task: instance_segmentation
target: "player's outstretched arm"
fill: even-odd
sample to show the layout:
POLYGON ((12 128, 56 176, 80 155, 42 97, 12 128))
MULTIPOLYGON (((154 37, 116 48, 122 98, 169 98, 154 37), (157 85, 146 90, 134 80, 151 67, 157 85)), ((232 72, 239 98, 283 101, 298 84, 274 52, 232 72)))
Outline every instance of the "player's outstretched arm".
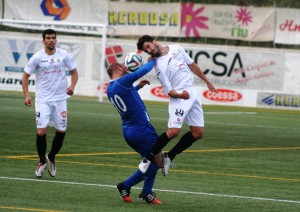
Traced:
POLYGON ((192 72, 204 81, 206 82, 207 86, 209 89, 210 90, 213 92, 218 93, 217 89, 215 89, 215 88, 211 82, 209 81, 205 75, 201 70, 198 65, 194 62, 192 64, 188 65, 192 72))
POLYGON ((155 64, 156 59, 154 59, 140 67, 139 69, 132 73, 128 74, 127 74, 123 77, 122 78, 121 83, 126 86, 127 85, 129 85, 133 83, 137 80, 145 75, 151 71, 155 64))
POLYGON ((157 60, 153 59, 151 60, 147 63, 140 67, 138 70, 131 74, 135 74, 137 78, 138 79, 150 72, 154 66, 156 61, 157 60))

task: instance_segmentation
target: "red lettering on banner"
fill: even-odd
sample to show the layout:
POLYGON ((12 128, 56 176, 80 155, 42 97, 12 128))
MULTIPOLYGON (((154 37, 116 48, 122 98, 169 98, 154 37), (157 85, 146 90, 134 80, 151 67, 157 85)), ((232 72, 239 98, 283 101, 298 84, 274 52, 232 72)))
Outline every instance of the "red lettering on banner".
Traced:
POLYGON ((205 91, 203 94, 204 97, 210 100, 222 102, 230 102, 237 101, 241 99, 242 99, 242 94, 236 91, 227 89, 217 89, 218 93, 213 92, 209 90, 205 91))
POLYGON ((286 20, 286 22, 282 24, 279 25, 280 30, 283 31, 287 31, 300 32, 300 25, 294 24, 294 21, 292 20, 286 20))
POLYGON ((155 87, 151 89, 151 93, 155 96, 158 97, 167 99, 165 98, 169 98, 169 96, 164 93, 163 94, 163 90, 161 86, 157 86, 159 87, 155 87))

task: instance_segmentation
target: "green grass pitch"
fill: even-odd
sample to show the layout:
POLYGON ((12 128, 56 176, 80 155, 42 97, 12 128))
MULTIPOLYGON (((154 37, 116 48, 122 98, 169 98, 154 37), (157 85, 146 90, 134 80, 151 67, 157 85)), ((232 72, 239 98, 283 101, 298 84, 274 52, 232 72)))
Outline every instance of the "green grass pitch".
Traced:
MULTIPOLYGON (((0 211, 153 211, 290 211, 300 211, 300 111, 211 106, 204 106, 205 118, 205 137, 175 159, 176 169, 171 169, 167 177, 163 177, 159 169, 154 188, 158 199, 162 201, 162 205, 153 205, 140 201, 138 197, 142 183, 132 189, 133 203, 123 202, 116 188, 116 184, 130 176, 137 168, 140 158, 125 142, 122 135, 121 122, 118 114, 109 102, 99 103, 96 98, 73 97, 69 100, 68 129, 62 150, 57 157, 57 176, 53 178, 46 172, 41 180, 35 177, 34 172, 38 161, 35 144, 36 131, 34 107, 24 107, 24 98, 21 93, 0 91, 0 211)), ((163 103, 146 102, 153 124, 159 134, 165 131, 167 126, 167 105, 163 103)), ((49 151, 54 133, 53 129, 49 128, 47 138, 49 151)), ((167 145, 165 150, 169 150, 180 138, 176 138, 167 145)), ((181 134, 188 129, 185 125, 181 134)))

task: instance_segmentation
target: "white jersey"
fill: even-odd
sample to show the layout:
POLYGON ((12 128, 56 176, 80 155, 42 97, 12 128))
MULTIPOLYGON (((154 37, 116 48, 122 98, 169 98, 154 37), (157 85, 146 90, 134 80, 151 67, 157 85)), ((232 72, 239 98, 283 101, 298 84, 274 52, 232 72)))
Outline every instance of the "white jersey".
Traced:
POLYGON ((76 66, 71 56, 67 51, 57 48, 55 54, 51 55, 47 54, 44 49, 41 50, 32 56, 29 61, 24 70, 24 71, 30 75, 35 73, 36 77, 36 101, 46 102, 49 101, 56 101, 65 99, 69 97, 66 93, 67 88, 68 84, 66 76, 66 71, 75 69, 76 66))
POLYGON ((194 62, 181 46, 176 44, 174 45, 169 45, 169 52, 165 55, 157 58, 156 63, 156 70, 155 68, 156 75, 160 82, 162 86, 164 93, 167 94, 172 90, 179 92, 183 91, 187 87, 193 86, 194 82, 194 77, 192 72, 188 66, 188 65, 194 62))

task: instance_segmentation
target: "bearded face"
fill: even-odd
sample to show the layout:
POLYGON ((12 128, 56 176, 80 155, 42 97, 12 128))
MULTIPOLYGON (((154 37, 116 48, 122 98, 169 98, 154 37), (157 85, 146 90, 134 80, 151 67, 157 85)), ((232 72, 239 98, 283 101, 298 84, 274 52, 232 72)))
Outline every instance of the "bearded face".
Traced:
POLYGON ((148 54, 153 57, 160 57, 161 55, 161 51, 160 46, 155 43, 147 42, 145 42, 144 45, 144 51, 148 54))

